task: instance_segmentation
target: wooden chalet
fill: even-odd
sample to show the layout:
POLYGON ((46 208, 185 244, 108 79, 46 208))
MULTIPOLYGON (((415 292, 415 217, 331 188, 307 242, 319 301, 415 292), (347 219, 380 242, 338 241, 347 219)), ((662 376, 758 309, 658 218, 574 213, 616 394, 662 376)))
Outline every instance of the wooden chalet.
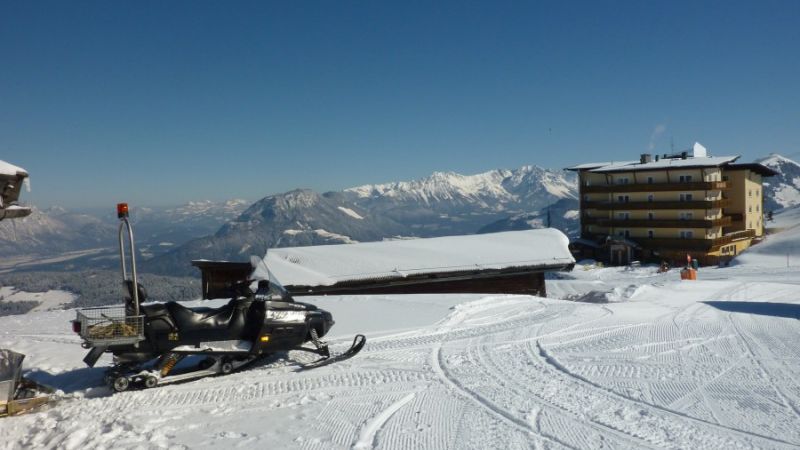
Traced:
POLYGON ((28 177, 28 173, 24 169, 1 160, 0 161, 0 220, 24 217, 30 215, 32 211, 30 207, 18 205, 18 201, 23 183, 28 177))
MULTIPOLYGON (((277 279, 294 295, 337 295, 439 293, 492 293, 546 295, 545 272, 571 270, 575 262, 569 250, 567 237, 556 229, 542 229, 473 235, 349 244, 269 249, 264 261, 277 279)), ((252 270, 250 263, 214 261, 192 261, 202 272, 203 298, 221 298, 234 295, 231 287, 234 283, 246 280, 252 270)))

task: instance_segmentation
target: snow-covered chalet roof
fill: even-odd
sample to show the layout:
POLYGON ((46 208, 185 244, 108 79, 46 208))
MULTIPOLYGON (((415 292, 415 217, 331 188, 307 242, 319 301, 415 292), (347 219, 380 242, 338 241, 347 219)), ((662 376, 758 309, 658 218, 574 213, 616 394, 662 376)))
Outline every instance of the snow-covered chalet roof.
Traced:
POLYGON ((27 171, 17 166, 11 164, 4 161, 0 160, 0 175, 15 176, 19 174, 26 176, 28 175, 27 171))
POLYGON ((553 267, 569 265, 575 262, 568 248, 568 238, 561 232, 555 229, 539 229, 472 235, 335 245, 283 248, 269 249, 265 258, 266 264, 282 284, 297 286, 328 286, 347 281, 402 278, 413 275, 529 267, 553 267))

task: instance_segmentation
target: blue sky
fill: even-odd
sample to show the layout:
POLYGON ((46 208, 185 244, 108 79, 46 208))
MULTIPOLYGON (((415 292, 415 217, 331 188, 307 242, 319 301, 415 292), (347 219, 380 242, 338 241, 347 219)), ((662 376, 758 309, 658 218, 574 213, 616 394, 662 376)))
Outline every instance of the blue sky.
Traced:
POLYGON ((123 200, 138 204, 165 205, 200 199, 257 198, 299 187, 329 191, 361 184, 419 178, 437 170, 471 173, 530 164, 558 168, 585 161, 633 159, 650 150, 661 153, 700 141, 715 155, 740 154, 745 161, 773 152, 796 154, 800 147, 800 1, 710 2, 706 1, 476 2, 279 2, 122 2, 29 2, 0 0, 0 159, 25 167, 32 175, 32 192, 23 197, 35 205, 104 206, 123 200))

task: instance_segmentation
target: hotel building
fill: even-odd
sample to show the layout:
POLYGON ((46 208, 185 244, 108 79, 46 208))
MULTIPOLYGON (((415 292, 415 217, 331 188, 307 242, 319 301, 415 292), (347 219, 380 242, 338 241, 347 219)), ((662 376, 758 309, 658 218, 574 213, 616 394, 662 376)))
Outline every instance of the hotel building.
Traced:
POLYGON ((729 259, 747 248, 764 234, 764 219, 762 178, 775 175, 774 171, 760 164, 736 163, 740 156, 710 156, 702 145, 696 143, 691 149, 676 154, 658 155, 642 154, 639 161, 590 163, 567 168, 579 174, 581 237, 570 245, 577 257, 590 257, 613 264, 627 264, 635 259, 685 263, 687 254, 705 264, 715 264, 729 259))

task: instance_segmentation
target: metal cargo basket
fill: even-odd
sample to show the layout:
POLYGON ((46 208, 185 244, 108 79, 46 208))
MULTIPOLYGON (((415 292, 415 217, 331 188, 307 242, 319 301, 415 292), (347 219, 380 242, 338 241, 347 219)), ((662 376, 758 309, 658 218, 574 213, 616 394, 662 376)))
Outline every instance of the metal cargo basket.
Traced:
POLYGON ((134 344, 144 340, 143 330, 144 316, 132 316, 126 315, 125 307, 117 306, 115 307, 102 307, 82 309, 77 314, 77 320, 80 324, 80 336, 88 343, 95 345, 117 345, 134 344))

